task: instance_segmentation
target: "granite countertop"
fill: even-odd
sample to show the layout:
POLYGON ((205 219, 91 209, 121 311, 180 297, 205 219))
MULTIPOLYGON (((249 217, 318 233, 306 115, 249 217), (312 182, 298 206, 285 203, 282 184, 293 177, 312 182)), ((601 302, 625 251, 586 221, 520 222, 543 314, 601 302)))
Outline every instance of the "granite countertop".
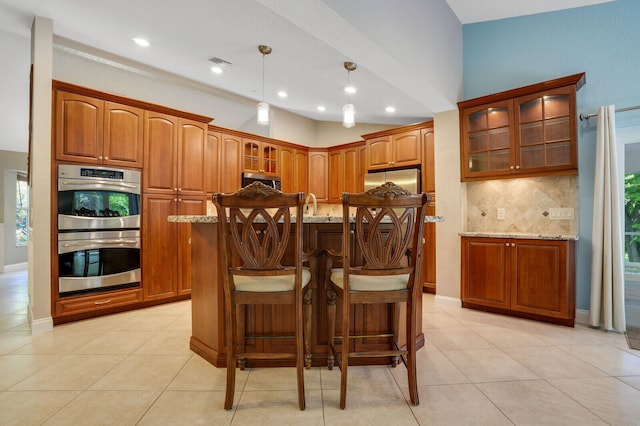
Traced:
POLYGON ((521 233, 495 232, 463 232, 459 234, 462 236, 477 237, 507 238, 520 239, 530 239, 553 240, 572 240, 576 241, 579 239, 579 235, 547 235, 543 234, 521 233))
MULTIPOLYGON (((218 223, 218 216, 202 215, 172 215, 167 217, 169 222, 184 223, 218 223)), ((303 215, 303 223, 342 223, 342 216, 333 216, 327 215, 323 216, 303 215)), ((443 222, 444 218, 441 216, 425 216, 425 222, 443 222)), ((295 223, 295 216, 293 219, 295 223)))

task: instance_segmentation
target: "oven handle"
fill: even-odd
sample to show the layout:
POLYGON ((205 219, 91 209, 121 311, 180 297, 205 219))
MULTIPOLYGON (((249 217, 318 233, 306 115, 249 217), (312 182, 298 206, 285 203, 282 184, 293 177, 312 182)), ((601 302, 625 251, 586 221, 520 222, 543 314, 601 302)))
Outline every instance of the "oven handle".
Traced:
POLYGON ((70 243, 65 243, 61 246, 65 247, 69 247, 84 246, 89 245, 88 242, 92 243, 103 244, 136 244, 139 242, 136 240, 89 240, 87 241, 76 242, 70 243))
POLYGON ((70 181, 63 181, 62 184, 71 186, 84 185, 91 185, 100 184, 110 186, 121 187, 126 188, 137 189, 139 185, 133 185, 124 183, 108 181, 98 180, 74 180, 70 181))

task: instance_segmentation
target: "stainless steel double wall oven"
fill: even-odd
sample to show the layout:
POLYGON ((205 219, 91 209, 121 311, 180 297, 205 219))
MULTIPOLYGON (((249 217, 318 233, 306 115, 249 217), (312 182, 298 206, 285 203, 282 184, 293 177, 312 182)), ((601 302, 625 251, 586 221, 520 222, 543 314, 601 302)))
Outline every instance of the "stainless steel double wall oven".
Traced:
POLYGON ((140 286, 140 245, 141 175, 139 171, 93 166, 63 164, 58 166, 58 253, 59 293, 60 297, 124 288, 140 286))

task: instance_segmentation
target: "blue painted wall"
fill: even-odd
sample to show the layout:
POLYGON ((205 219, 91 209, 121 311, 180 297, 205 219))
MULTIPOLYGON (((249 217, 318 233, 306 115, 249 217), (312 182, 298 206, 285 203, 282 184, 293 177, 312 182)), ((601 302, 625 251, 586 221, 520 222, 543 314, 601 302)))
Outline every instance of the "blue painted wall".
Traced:
MULTIPOLYGON (((467 25, 463 25, 464 71, 464 100, 581 72, 586 72, 586 83, 578 93, 578 112, 593 113, 601 105, 615 104, 619 108, 640 105, 640 0, 617 0, 608 3, 555 12, 467 25)), ((579 226, 580 238, 577 248, 577 309, 589 309, 594 163, 596 118, 578 123, 579 175, 579 226)), ((640 112, 617 113, 617 127, 640 126, 640 112)))

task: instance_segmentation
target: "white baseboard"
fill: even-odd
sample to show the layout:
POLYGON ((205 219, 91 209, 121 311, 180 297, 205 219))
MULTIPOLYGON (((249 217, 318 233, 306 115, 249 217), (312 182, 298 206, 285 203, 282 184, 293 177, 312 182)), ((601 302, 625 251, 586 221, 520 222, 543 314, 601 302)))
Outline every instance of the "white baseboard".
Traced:
POLYGON ((1 272, 13 272, 25 270, 29 267, 27 262, 23 262, 21 263, 14 264, 8 265, 4 265, 3 271, 1 272))
POLYGON ((445 304, 450 306, 461 307, 461 299, 452 297, 439 295, 436 294, 435 299, 437 302, 445 304))
POLYGON ((33 316, 30 304, 28 307, 28 319, 31 329, 32 336, 36 336, 42 334, 53 331, 53 321, 52 317, 45 318, 36 320, 33 319, 33 316))
POLYGON ((575 318, 575 323, 579 324, 588 325, 589 323, 589 310, 576 309, 575 318))

